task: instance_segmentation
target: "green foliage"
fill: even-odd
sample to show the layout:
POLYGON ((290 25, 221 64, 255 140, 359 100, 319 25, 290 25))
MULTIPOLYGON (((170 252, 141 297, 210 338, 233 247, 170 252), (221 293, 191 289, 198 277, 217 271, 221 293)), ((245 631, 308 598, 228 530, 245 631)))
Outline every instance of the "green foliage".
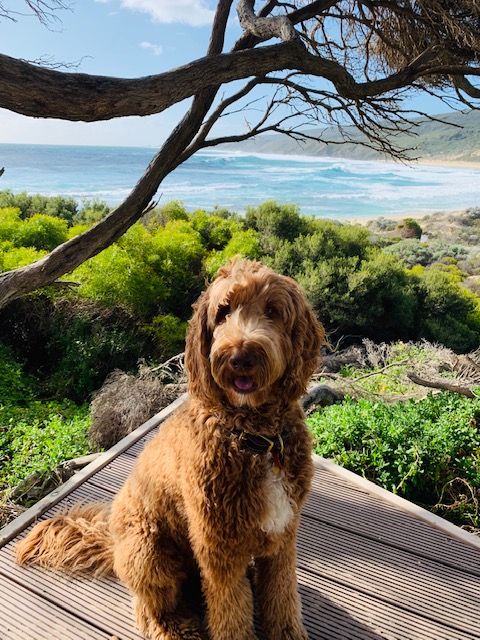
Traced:
POLYGON ((301 235, 306 235, 312 231, 312 220, 305 217, 300 214, 298 206, 293 204, 279 204, 275 201, 267 201, 256 207, 247 206, 245 216, 245 222, 248 228, 252 228, 259 233, 262 243, 272 236, 292 242, 296 238, 301 235))
POLYGON ((407 218, 397 225, 396 230, 400 233, 401 237, 406 238, 415 238, 420 239, 422 235, 422 229, 416 220, 411 218, 407 218))
POLYGON ((75 214, 70 222, 73 225, 84 225, 91 226, 106 217, 113 209, 104 201, 97 199, 91 200, 93 201, 86 200, 82 202, 82 208, 75 214))
POLYGON ((32 247, 21 247, 17 248, 13 247, 11 243, 5 243, 0 246, 0 271, 7 271, 30 264, 46 255, 47 252, 38 250, 32 247))
POLYGON ((50 251, 60 244, 66 241, 68 236, 68 228, 66 220, 43 214, 34 214, 22 223, 15 231, 12 240, 15 247, 33 247, 38 250, 50 251))
POLYGON ((144 224, 147 229, 153 232, 159 227, 164 227, 168 221, 179 220, 188 221, 189 217, 184 205, 181 201, 173 200, 164 205, 149 212, 142 218, 142 224, 144 224))
POLYGON ((417 265, 428 266, 436 262, 443 261, 449 258, 456 260, 460 259, 468 253, 465 247, 450 244, 444 241, 438 240, 431 242, 421 242, 417 239, 406 239, 384 248, 384 252, 390 254, 397 256, 405 267, 411 268, 417 265))
POLYGON ((162 359, 171 357, 183 351, 185 338, 187 327, 187 322, 182 320, 171 314, 155 316, 151 323, 144 328, 144 330, 154 342, 158 350, 162 355, 162 359))
MULTIPOLYGON (((456 478, 463 478, 471 487, 480 488, 480 401, 472 400, 448 393, 430 395, 420 401, 399 402, 391 405, 361 399, 357 403, 347 397, 344 403, 326 408, 310 417, 308 421, 316 441, 315 452, 325 457, 332 458, 341 465, 408 499, 431 507, 439 501, 445 486, 456 478)), ((479 527, 479 515, 467 509, 464 515, 469 523, 479 527)))
POLYGON ((22 364, 18 362, 14 356, 12 350, 0 342, 0 397, 4 402, 8 400, 9 403, 26 403, 31 397, 32 390, 31 387, 31 382, 24 372, 22 364))
POLYGON ((53 469, 64 460, 84 455, 90 452, 87 436, 87 431, 90 424, 89 409, 87 405, 77 406, 69 402, 50 402, 46 403, 32 402, 25 409, 9 405, 0 405, 0 487, 14 486, 35 471, 48 471, 53 469))
POLYGON ((191 314, 191 306, 200 293, 204 285, 204 280, 202 274, 202 262, 205 256, 205 249, 202 243, 200 233, 194 229, 188 222, 181 220, 174 220, 167 223, 164 228, 159 228, 153 236, 152 241, 154 250, 154 254, 149 258, 149 262, 165 289, 165 293, 162 299, 157 301, 157 307, 164 312, 173 314, 183 319, 189 318, 191 314))
POLYGON ((45 375, 44 394, 61 398, 66 397, 78 402, 82 402, 101 386, 107 375, 117 367, 127 372, 136 366, 139 357, 148 355, 149 349, 147 338, 138 328, 135 322, 128 314, 117 308, 110 311, 103 311, 94 305, 76 303, 72 301, 72 305, 60 304, 56 305, 49 322, 45 348, 48 360, 40 369, 45 375))
POLYGON ((478 307, 478 297, 462 287, 459 281, 458 271, 445 270, 441 265, 435 265, 425 270, 417 269, 413 271, 413 278, 419 305, 419 331, 420 335, 431 341, 436 341, 458 352, 464 352, 476 349, 480 341, 480 337, 475 320, 478 307))
POLYGON ((107 308, 122 307, 145 318, 155 310, 160 300, 167 295, 167 289, 165 283, 158 277, 152 264, 155 253, 152 237, 142 225, 136 224, 127 231, 118 242, 105 249, 102 253, 87 261, 74 271, 73 278, 81 284, 78 291, 79 295, 107 308))
POLYGON ((321 319, 328 326, 338 327, 343 333, 354 333, 380 340, 389 340, 395 338, 407 338, 412 330, 415 316, 416 304, 415 298, 408 284, 408 277, 405 271, 395 259, 378 251, 371 254, 370 258, 362 261, 355 257, 340 256, 309 265, 302 274, 297 275, 297 279, 304 288, 310 301, 321 319))
POLYGON ((17 229, 21 226, 20 209, 13 207, 6 207, 4 208, 0 208, 0 244, 6 242, 11 242, 17 229))
POLYGON ((209 277, 213 278, 220 267, 226 264, 232 258, 238 255, 246 258, 257 259, 260 257, 260 244, 257 232, 252 229, 244 231, 239 231, 233 236, 222 250, 217 251, 213 250, 205 262, 205 270, 209 277))
POLYGON ((20 209, 20 216, 23 220, 36 214, 41 213, 50 216, 61 218, 71 224, 78 212, 78 205, 75 199, 71 197, 66 198, 61 196, 28 195, 25 191, 14 195, 10 190, 0 191, 0 208, 13 207, 20 209))
POLYGON ((234 235, 242 231, 242 226, 234 219, 224 217, 214 214, 210 214, 202 210, 198 210, 189 215, 189 220, 193 228, 199 233, 203 245, 207 251, 216 250, 220 250, 228 244, 234 235))

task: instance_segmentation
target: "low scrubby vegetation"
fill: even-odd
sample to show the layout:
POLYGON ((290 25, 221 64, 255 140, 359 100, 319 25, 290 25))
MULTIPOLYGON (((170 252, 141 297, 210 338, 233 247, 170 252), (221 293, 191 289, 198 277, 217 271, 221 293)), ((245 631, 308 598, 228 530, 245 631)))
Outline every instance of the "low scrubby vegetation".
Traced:
MULTIPOLYGON (((135 375, 140 359, 154 365, 182 351, 191 305, 219 267, 236 254, 260 260, 299 281, 330 336, 330 343, 352 344, 365 340, 393 342, 426 340, 439 343, 457 354, 475 350, 480 342, 480 299, 475 279, 480 275, 480 261, 475 244, 463 243, 464 231, 470 239, 478 232, 480 218, 473 209, 461 224, 461 231, 447 243, 431 231, 428 239, 422 235, 423 221, 381 222, 367 228, 301 215, 297 206, 269 202, 247 209, 244 216, 223 209, 187 211, 180 202, 172 202, 151 212, 114 244, 54 285, 12 302, 0 312, 0 489, 5 489, 26 477, 31 471, 86 452, 94 446, 88 442, 88 403, 114 369, 135 375)), ((38 259, 67 238, 80 233, 110 212, 102 202, 84 203, 81 207, 72 199, 1 192, 0 197, 0 271, 6 271, 38 259)), ((367 433, 351 433, 353 458, 359 470, 407 496, 430 505, 443 500, 439 485, 426 496, 407 492, 407 481, 427 476, 438 462, 434 457, 425 468, 419 463, 429 428, 418 423, 418 443, 406 429, 396 434, 415 461, 415 473, 398 459, 396 475, 385 466, 373 473, 372 458, 380 460, 378 448, 363 458, 367 433)), ((323 452, 350 466, 342 447, 341 425, 348 432, 348 420, 356 421, 355 412, 377 412, 379 433, 371 438, 396 452, 393 432, 387 437, 389 423, 414 420, 414 406, 404 405, 405 418, 395 417, 389 404, 383 411, 366 404, 372 400, 366 397, 361 404, 350 400, 328 411, 344 411, 345 418, 338 417, 338 450, 327 449, 323 452)), ((458 408, 459 421, 469 420, 469 430, 458 429, 444 455, 449 457, 462 438, 473 437, 463 445, 475 467, 473 414, 458 408)), ((445 485, 456 480, 442 467, 441 478, 445 485)), ((430 400, 445 414, 448 408, 438 400, 430 400)), ((322 426, 319 422, 314 426, 321 444, 322 426)), ((471 476, 464 480, 476 488, 471 476)))

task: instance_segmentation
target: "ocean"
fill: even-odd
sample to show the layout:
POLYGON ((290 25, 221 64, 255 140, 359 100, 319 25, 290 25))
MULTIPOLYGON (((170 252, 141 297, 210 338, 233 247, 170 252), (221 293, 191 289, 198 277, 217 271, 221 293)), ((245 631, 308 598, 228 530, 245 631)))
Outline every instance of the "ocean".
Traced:
MULTIPOLYGON (((409 166, 391 162, 371 162, 346 159, 293 156, 256 155, 227 150, 220 147, 215 150, 201 151, 178 168, 164 180, 157 195, 162 204, 174 199, 183 202, 187 209, 202 208, 210 211, 216 206, 242 213, 247 205, 256 205, 275 198, 279 203, 296 203, 304 214, 341 220, 377 218, 381 216, 430 214, 436 211, 459 210, 480 205, 480 169, 459 167, 424 165, 409 166)), ((6 169, 0 179, 0 190, 9 189, 15 193, 24 191, 33 194, 72 196, 81 203, 86 200, 100 199, 111 205, 119 204, 126 196, 144 171, 156 150, 152 148, 37 145, 0 144, 0 166, 6 169)))

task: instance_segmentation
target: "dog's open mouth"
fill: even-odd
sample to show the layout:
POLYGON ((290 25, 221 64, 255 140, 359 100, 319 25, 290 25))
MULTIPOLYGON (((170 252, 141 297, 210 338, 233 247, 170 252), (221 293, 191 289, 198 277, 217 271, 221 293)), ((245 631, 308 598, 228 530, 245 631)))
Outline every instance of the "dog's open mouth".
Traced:
POLYGON ((254 390, 254 383, 252 379, 247 376, 236 376, 233 381, 236 391, 242 393, 248 393, 254 390))

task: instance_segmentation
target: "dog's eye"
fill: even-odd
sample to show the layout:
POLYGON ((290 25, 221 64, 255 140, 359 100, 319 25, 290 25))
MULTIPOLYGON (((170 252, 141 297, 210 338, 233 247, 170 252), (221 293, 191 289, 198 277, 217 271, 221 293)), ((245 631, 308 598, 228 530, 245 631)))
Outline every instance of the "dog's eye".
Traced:
POLYGON ((278 311, 274 306, 270 305, 266 307, 265 311, 265 315, 270 318, 275 318, 277 315, 278 317, 278 311))
POLYGON ((225 320, 228 314, 229 316, 230 312, 230 307, 228 304, 221 307, 220 307, 217 313, 215 321, 217 325, 218 324, 219 324, 225 320))

